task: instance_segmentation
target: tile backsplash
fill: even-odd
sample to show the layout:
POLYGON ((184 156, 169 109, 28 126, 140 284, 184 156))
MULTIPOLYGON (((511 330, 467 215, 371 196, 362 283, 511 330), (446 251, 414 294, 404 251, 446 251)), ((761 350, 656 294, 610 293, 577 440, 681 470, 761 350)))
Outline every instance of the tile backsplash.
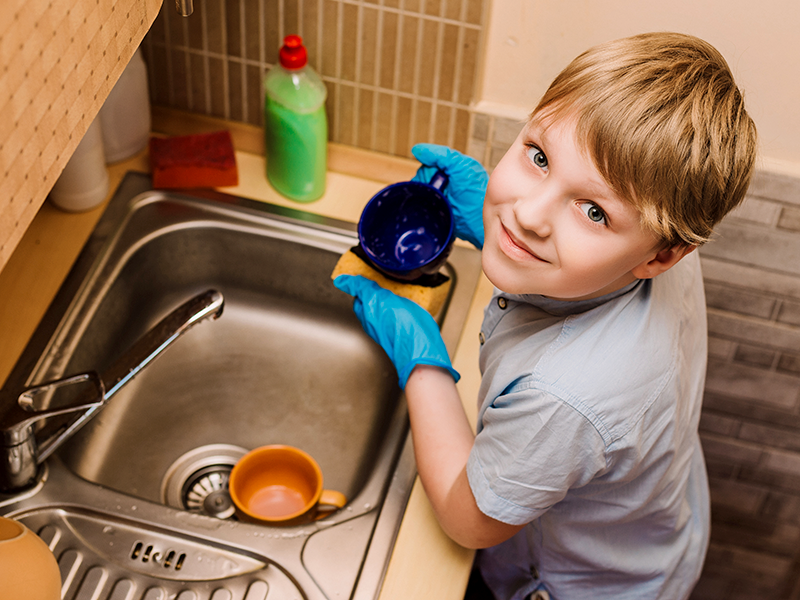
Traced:
POLYGON ((322 77, 330 93, 327 103, 331 141, 408 157, 413 143, 431 141, 466 151, 470 126, 470 108, 476 84, 486 0, 203 0, 194 3, 194 15, 181 19, 167 2, 142 45, 149 67, 152 103, 258 125, 263 123, 262 79, 266 71, 275 64, 283 37, 294 32, 302 36, 309 53, 309 63, 322 77))
MULTIPOLYGON (((167 2, 143 44, 153 104, 258 125, 262 125, 262 77, 274 65, 283 35, 300 33, 309 49, 310 64, 321 74, 330 94, 327 104, 331 141, 407 157, 414 142, 443 143, 476 157, 491 171, 516 137, 522 122, 473 112, 472 103, 480 66, 480 48, 485 19, 485 0, 199 0, 192 17, 182 20, 167 2)), ((758 172, 744 204, 721 223, 716 240, 700 249, 706 285, 710 342, 709 363, 701 431, 712 491, 712 540, 704 572, 691 600, 735 600, 748 598, 800 600, 800 179, 758 172)))

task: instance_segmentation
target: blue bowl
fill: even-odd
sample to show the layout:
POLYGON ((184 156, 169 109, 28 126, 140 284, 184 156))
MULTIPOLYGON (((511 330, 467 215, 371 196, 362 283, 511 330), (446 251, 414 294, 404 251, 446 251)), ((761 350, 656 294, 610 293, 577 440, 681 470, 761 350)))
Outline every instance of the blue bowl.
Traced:
POLYGON ((388 276, 403 281, 412 281, 438 272, 449 256, 455 239, 454 221, 452 211, 442 192, 447 183, 447 176, 438 170, 429 184, 413 181, 398 183, 388 186, 372 197, 365 207, 358 224, 359 243, 370 262, 379 270, 388 276))

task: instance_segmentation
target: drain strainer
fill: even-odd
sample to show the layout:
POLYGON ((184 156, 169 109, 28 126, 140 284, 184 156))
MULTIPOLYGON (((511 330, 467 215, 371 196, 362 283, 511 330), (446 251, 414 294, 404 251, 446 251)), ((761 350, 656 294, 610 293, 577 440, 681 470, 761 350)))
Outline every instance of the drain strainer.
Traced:
POLYGON ((222 444, 213 444, 191 450, 183 455, 170 466, 164 478, 161 491, 162 501, 168 506, 223 519, 234 516, 234 508, 228 492, 228 480, 230 472, 239 459, 248 451, 237 446, 222 444))

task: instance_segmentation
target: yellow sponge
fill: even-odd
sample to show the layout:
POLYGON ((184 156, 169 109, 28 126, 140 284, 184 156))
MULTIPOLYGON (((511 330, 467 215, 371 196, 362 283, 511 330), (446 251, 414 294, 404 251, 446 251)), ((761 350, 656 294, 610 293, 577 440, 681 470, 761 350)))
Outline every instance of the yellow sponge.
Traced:
POLYGON ((360 257, 361 248, 355 247, 340 257, 331 275, 333 279, 342 274, 355 275, 361 275, 375 282, 382 287, 398 295, 414 301, 434 316, 439 312, 448 296, 451 284, 450 278, 440 273, 432 276, 428 276, 416 282, 401 282, 388 278, 376 270, 360 257))

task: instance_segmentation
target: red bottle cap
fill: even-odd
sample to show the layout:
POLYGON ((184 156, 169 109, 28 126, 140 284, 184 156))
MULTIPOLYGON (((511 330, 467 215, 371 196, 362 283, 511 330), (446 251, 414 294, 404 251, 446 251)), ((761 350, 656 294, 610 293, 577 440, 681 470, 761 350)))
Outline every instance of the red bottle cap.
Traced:
POLYGON ((284 43, 279 52, 280 64, 287 69, 299 69, 305 66, 307 62, 307 51, 303 44, 302 39, 299 35, 289 35, 284 38, 284 43))

